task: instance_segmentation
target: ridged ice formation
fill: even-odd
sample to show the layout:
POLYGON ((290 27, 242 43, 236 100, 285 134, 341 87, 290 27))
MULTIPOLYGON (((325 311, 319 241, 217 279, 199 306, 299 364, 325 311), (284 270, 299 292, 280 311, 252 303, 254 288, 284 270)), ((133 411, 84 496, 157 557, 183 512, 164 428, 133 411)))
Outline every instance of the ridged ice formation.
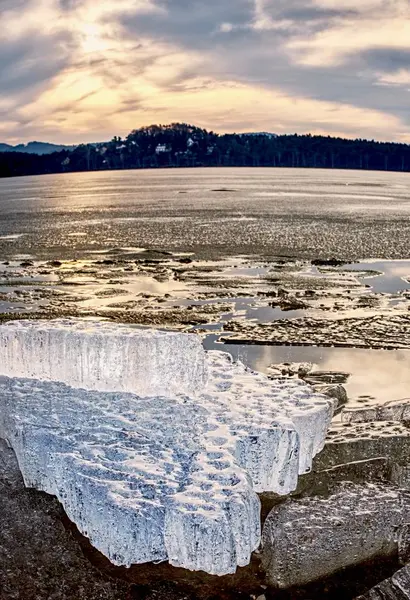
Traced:
POLYGON ((199 337, 184 335, 180 333, 120 326, 106 322, 74 320, 36 321, 8 322, 0 326, 0 374, 11 377, 26 377, 50 381, 58 381, 90 390, 131 392, 143 395, 155 395, 185 393, 193 393, 203 388, 207 380, 207 368, 204 350, 199 337))
MULTIPOLYGON (((123 565, 168 559, 174 565, 220 575, 234 572, 238 566, 246 565, 260 541, 260 505, 257 492, 269 491, 285 495, 296 488, 298 474, 310 470, 313 456, 322 448, 333 410, 332 402, 297 380, 272 380, 231 361, 229 355, 217 352, 204 353, 201 365, 197 336, 143 331, 143 336, 136 335, 137 330, 104 324, 70 325, 66 322, 50 322, 39 325, 24 323, 0 326, 0 375, 0 398, 0 434, 15 450, 26 485, 56 495, 70 517, 95 546, 116 564, 123 565), (108 351, 102 350, 105 342, 110 346, 111 356, 123 356, 132 361, 132 344, 143 357, 140 347, 150 336, 169 350, 175 341, 172 363, 176 369, 180 350, 184 367, 180 373, 171 373, 174 384, 181 375, 197 393, 138 394, 116 391, 101 391, 101 379, 95 382, 91 368, 75 371, 72 382, 70 370, 54 371, 47 354, 52 346, 56 362, 64 366, 61 356, 68 354, 71 332, 81 352, 94 352, 92 341, 94 336, 101 356, 108 357, 108 351), (95 384, 99 390, 81 389, 58 382, 39 380, 51 378, 50 373, 72 385, 80 380, 90 387, 95 384), (45 342, 36 354, 33 340, 55 340, 62 326, 60 355, 57 342, 45 342), (27 378, 22 378, 21 355, 33 361, 27 378), (188 354, 190 348, 200 384, 190 377, 188 354), (127 352, 113 346, 122 343, 122 335, 127 352), (81 336, 91 338, 87 341, 78 340, 81 336)), ((170 372, 165 364, 160 377, 153 371, 162 367, 148 360, 153 345, 148 344, 144 364, 146 381, 168 387, 163 374, 170 372)), ((146 383, 135 378, 136 391, 145 389, 146 383)), ((128 384, 131 388, 134 380, 128 370, 128 384)), ((77 364, 91 364, 84 356, 77 364)), ((104 377, 104 367, 101 362, 100 377, 104 377)))

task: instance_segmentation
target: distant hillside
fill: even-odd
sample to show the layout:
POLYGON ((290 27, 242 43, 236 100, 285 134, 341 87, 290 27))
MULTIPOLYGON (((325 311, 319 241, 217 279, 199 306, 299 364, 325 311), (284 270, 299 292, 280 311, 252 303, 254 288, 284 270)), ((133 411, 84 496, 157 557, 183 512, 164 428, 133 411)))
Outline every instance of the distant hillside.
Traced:
POLYGON ((173 123, 169 125, 153 125, 134 130, 125 138, 115 137, 109 142, 93 144, 82 144, 74 148, 34 142, 23 147, 23 152, 16 147, 0 153, 0 177, 37 174, 68 172, 127 169, 192 167, 282 167, 377 170, 410 172, 410 146, 406 144, 377 142, 373 140, 335 138, 328 136, 296 135, 277 135, 264 132, 244 134, 220 134, 183 123, 173 123), (45 154, 44 150, 50 151, 50 146, 55 151, 45 154), (37 153, 43 146, 43 155, 37 153))
POLYGON ((0 143, 0 152, 16 152, 34 154, 42 155, 46 154, 50 154, 54 152, 59 152, 63 150, 71 150, 75 148, 75 146, 59 145, 43 142, 33 141, 26 144, 21 144, 14 146, 4 143, 0 143))

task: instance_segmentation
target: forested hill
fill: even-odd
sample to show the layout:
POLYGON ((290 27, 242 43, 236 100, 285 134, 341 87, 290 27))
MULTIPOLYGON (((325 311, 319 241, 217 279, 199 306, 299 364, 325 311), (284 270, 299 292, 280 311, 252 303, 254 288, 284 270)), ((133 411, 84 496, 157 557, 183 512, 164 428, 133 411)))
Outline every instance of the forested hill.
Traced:
POLYGON ((108 143, 81 145, 71 150, 64 150, 46 155, 39 155, 14 152, 0 152, 0 177, 79 171, 171 167, 238 166, 325 168, 398 171, 410 171, 410 146, 405 144, 375 142, 359 139, 355 140, 309 135, 239 134, 220 135, 189 125, 180 123, 164 126, 149 126, 132 131, 125 139, 116 137, 108 143))

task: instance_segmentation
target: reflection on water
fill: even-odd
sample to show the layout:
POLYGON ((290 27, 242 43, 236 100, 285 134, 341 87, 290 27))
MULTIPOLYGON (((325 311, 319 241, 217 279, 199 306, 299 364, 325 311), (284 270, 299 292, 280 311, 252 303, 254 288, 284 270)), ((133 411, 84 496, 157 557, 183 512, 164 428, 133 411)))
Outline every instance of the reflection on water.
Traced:
MULTIPOLYGON (((306 310, 291 310, 285 311, 278 307, 273 307, 269 305, 259 305, 254 297, 241 297, 237 298, 229 298, 227 301, 232 304, 234 308, 233 312, 221 314, 220 323, 218 327, 222 330, 223 323, 230 321, 231 319, 240 317, 244 319, 253 321, 259 323, 269 323, 273 321, 301 317, 306 314, 306 310)), ((194 301, 186 299, 176 302, 172 301, 168 304, 181 306, 182 305, 196 306, 217 304, 224 300, 223 298, 215 298, 217 299, 194 301)))
POLYGON ((343 266, 341 269, 347 269, 353 271, 361 271, 365 270, 381 272, 381 275, 374 275, 362 278, 365 284, 371 287, 373 292, 380 293, 396 293, 401 291, 410 290, 410 284, 406 279, 410 279, 410 260, 395 260, 391 261, 367 260, 357 263, 343 266))
MULTIPOLYGON (((350 401, 365 396, 369 396, 380 402, 410 397, 410 350, 389 351, 348 348, 337 348, 251 345, 236 345, 219 343, 217 332, 219 325, 213 325, 208 328, 212 333, 206 337, 204 344, 207 349, 216 349, 228 352, 255 370, 268 373, 268 367, 274 363, 293 362, 310 362, 316 364, 320 370, 346 371, 351 374, 346 387, 350 401)), ((361 278, 373 293, 396 294, 410 289, 410 260, 383 261, 377 260, 368 260, 340 267, 339 271, 348 270, 359 272, 368 271, 377 271, 381 274, 361 278)), ((298 311, 284 312, 277 308, 252 306, 251 297, 235 300, 235 306, 244 318, 263 323, 285 318, 295 318, 305 315, 307 311, 298 311)), ((315 267, 311 274, 317 276, 321 274, 315 267)), ((223 315, 222 322, 230 319, 232 315, 223 315)))
MULTIPOLYGON (((92 282, 92 284, 85 286, 84 293, 85 298, 81 303, 82 308, 102 309, 116 303, 128 302, 138 299, 138 296, 146 294, 156 296, 161 296, 172 293, 174 297, 182 296, 187 293, 187 287, 185 283, 176 281, 159 281, 147 276, 137 276, 132 278, 132 283, 123 284, 122 282, 110 285, 92 282), (110 290, 114 293, 109 294, 110 290)), ((60 289, 67 290, 67 286, 61 285, 60 289)), ((169 303, 165 302, 164 304, 180 304, 180 302, 175 302, 169 303)), ((78 293, 81 294, 81 289, 78 293)))
POLYGON ((410 351, 391 351, 359 349, 310 347, 285 347, 241 345, 227 345, 217 342, 218 336, 212 333, 204 341, 205 348, 225 351, 231 353, 234 358, 240 360, 253 369, 267 373, 270 364, 288 362, 311 362, 317 364, 320 370, 333 370, 349 372, 351 376, 345 386, 351 401, 363 396, 372 396, 379 402, 400 399, 410 397, 410 351))

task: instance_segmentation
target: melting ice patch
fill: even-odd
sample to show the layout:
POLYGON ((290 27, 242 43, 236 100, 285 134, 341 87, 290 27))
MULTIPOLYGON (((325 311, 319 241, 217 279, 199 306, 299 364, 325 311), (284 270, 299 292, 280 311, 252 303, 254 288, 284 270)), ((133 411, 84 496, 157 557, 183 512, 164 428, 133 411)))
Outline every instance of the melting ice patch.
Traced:
MULTIPOLYGON (((140 330, 100 323, 28 322, 0 326, 0 432, 15 450, 26 485, 57 496, 71 519, 93 544, 115 564, 126 565, 167 559, 173 565, 220 575, 235 572, 237 567, 246 565, 260 541, 260 505, 257 492, 270 491, 285 495, 296 488, 298 474, 310 469, 313 456, 322 448, 333 410, 331 401, 313 392, 310 387, 297 380, 272 380, 231 361, 230 356, 219 352, 199 353, 197 336, 140 330), (118 347, 115 355, 130 361, 134 350, 143 359, 145 372, 137 371, 138 377, 128 379, 128 388, 146 389, 139 376, 156 385, 158 362, 148 360, 157 343, 174 350, 173 361, 191 357, 196 366, 187 379, 187 367, 173 377, 189 383, 181 393, 132 394, 123 390, 101 391, 101 380, 91 377, 97 363, 82 358, 82 370, 61 371, 66 383, 51 381, 52 355, 61 366, 64 349, 75 343, 78 353, 93 353, 91 338, 99 349, 100 378, 104 377, 111 354, 101 347, 126 346, 128 351, 122 355, 118 347), (147 346, 147 359, 137 350, 151 335, 157 342, 147 346), (71 377, 78 386, 80 380, 92 389, 72 387, 71 377), (21 375, 32 360, 29 379, 21 375)), ((161 386, 164 390, 168 371, 164 364, 161 386)), ((110 387, 123 383, 115 378, 110 387)))

